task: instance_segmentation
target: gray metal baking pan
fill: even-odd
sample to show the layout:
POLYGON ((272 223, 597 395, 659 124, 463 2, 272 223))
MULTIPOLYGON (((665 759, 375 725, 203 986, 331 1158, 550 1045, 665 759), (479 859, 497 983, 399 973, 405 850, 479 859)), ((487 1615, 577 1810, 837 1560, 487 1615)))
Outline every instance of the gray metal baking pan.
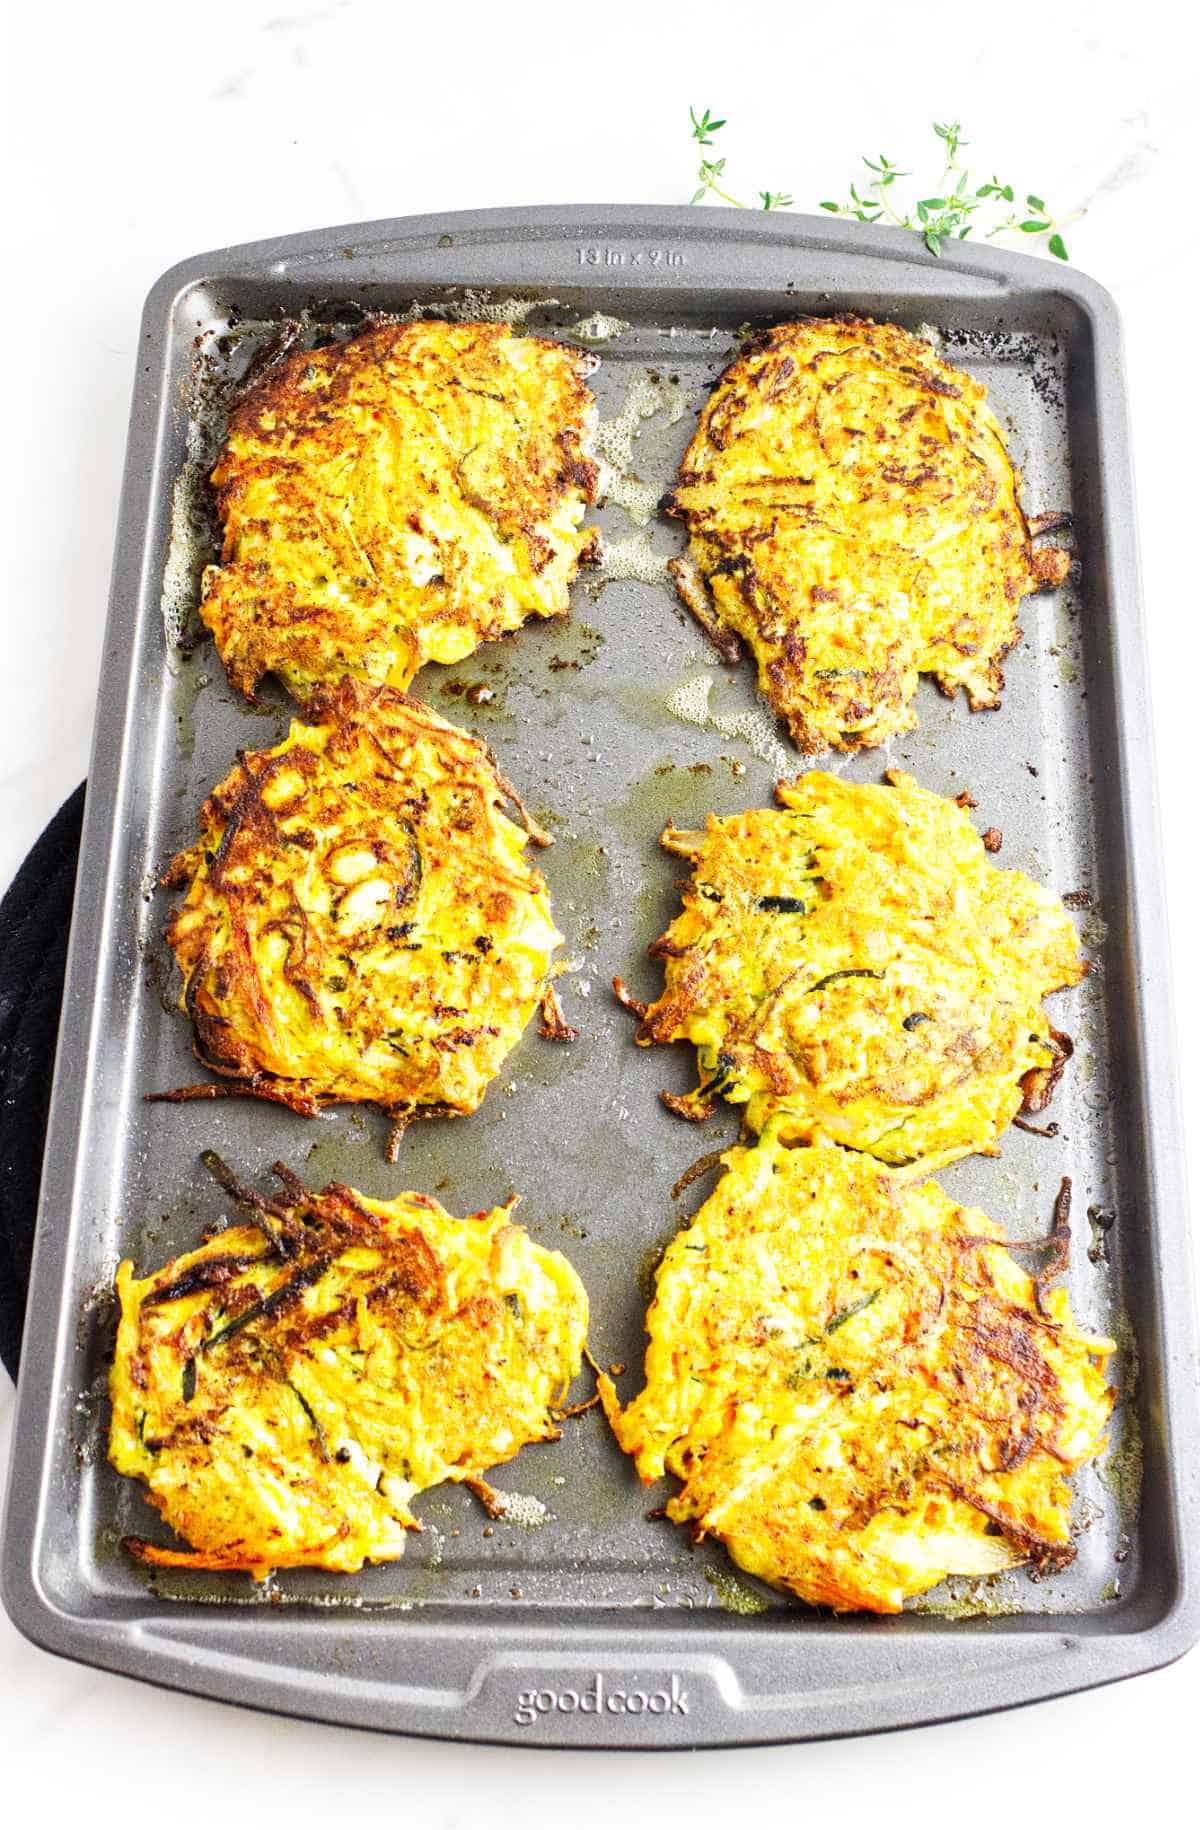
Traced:
POLYGON ((19 1628, 52 1651, 186 1690, 335 1722, 437 1736, 538 1745, 647 1748, 776 1742, 916 1724, 1006 1706, 1123 1677, 1174 1659, 1199 1631, 1200 1470, 1182 1156, 1119 333, 1112 302, 1094 283, 1057 264, 959 244, 935 262, 902 235, 793 215, 576 206, 391 221, 223 250, 173 268, 151 292, 143 323, 2 1553, 5 1600, 19 1628), (431 1493, 405 1560, 349 1578, 302 1572, 260 1587, 243 1578, 149 1576, 120 1552, 121 1535, 162 1529, 102 1457, 109 1278, 122 1253, 145 1266, 188 1244, 222 1209, 196 1158, 210 1144, 251 1177, 281 1156, 310 1179, 343 1178, 378 1196, 414 1185, 464 1213, 520 1189, 526 1226, 569 1253, 592 1293, 596 1357, 640 1368, 646 1273, 701 1189, 673 1202, 670 1188, 695 1155, 733 1137, 735 1115, 718 1114, 701 1134, 661 1108, 657 1089, 688 1085, 687 1050, 639 1052, 606 986, 617 971, 640 993, 656 982, 643 950, 672 912, 676 867, 656 846, 661 824, 768 801, 775 777, 800 765, 755 698, 748 669, 722 670, 661 576, 682 535, 653 514, 704 395, 744 326, 844 308, 929 327, 949 356, 986 380, 1024 472, 1030 509, 1071 509, 1084 565, 1066 590, 1027 601, 1002 710, 975 716, 922 687, 917 730, 881 751, 831 765, 859 780, 904 765, 932 790, 975 792, 981 822, 1004 830, 1002 859, 1073 895, 1094 971, 1053 1009, 1077 1050, 1055 1104, 1056 1138, 1009 1133, 1001 1158, 957 1165, 941 1179, 1027 1237, 1043 1232, 1063 1173, 1076 1189, 1071 1291, 1077 1314, 1121 1339, 1113 1451, 1078 1483, 1076 1562, 1060 1577, 949 1584, 895 1620, 837 1618, 798 1606, 735 1574, 720 1552, 647 1515, 666 1495, 639 1487, 595 1410, 500 1472, 524 1500, 492 1527, 464 1490, 431 1493), (558 842, 543 859, 571 964, 562 997, 581 1039, 568 1048, 528 1035, 474 1118, 414 1127, 394 1168, 383 1159, 383 1119, 338 1109, 313 1122, 245 1101, 171 1108, 141 1097, 195 1076, 160 937, 166 904, 155 878, 238 746, 272 742, 289 715, 282 695, 253 712, 231 694, 207 641, 186 655, 176 643, 206 550, 202 479, 227 387, 285 318, 302 315, 310 336, 342 334, 364 311, 512 312, 533 328, 595 343, 605 451, 621 475, 606 506, 607 570, 576 589, 572 611, 417 681, 434 706, 480 729, 558 842))

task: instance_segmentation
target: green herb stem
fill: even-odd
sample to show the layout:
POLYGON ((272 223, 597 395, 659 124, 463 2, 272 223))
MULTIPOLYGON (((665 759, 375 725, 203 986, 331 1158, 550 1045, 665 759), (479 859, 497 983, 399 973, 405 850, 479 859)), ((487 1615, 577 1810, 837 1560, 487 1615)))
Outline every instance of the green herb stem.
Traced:
MULTIPOLYGON (((851 179, 847 201, 822 200, 818 208, 836 216, 869 224, 883 222, 919 233, 929 254, 939 257, 947 240, 964 240, 974 233, 984 240, 1017 239, 1024 247, 1040 247, 1056 259, 1069 259, 1062 229, 1082 216, 1082 209, 1061 216, 1053 212, 1036 192, 1028 190, 1019 206, 1015 187, 996 176, 978 184, 958 154, 968 144, 959 122, 933 122, 933 132, 945 149, 936 193, 897 207, 892 187, 913 175, 880 152, 877 158, 862 155, 868 175, 861 188, 851 179)), ((737 209, 752 208, 728 189, 724 177, 726 158, 703 157, 698 168, 698 186, 690 201, 696 205, 711 197, 737 209)), ((701 148, 712 149, 727 120, 689 108, 692 139, 701 148)), ((763 211, 792 207, 794 200, 788 193, 760 190, 757 194, 763 211)))

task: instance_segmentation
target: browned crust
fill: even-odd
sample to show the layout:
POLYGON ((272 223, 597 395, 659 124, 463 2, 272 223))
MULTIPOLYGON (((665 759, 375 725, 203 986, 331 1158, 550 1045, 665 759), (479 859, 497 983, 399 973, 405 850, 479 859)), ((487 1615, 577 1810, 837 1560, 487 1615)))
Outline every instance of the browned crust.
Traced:
MULTIPOLYGON (((387 1257, 390 1271, 375 1293, 397 1291, 428 1306, 444 1297, 444 1280, 440 1262, 422 1231, 390 1233, 345 1184, 331 1183, 318 1192, 307 1187, 285 1164, 276 1161, 271 1170, 282 1187, 282 1196, 267 1196, 240 1182, 216 1152, 205 1151, 202 1162, 253 1226, 258 1226, 267 1248, 265 1256, 280 1261, 280 1279, 265 1296, 255 1288, 245 1303, 230 1315, 222 1299, 223 1322, 219 1332, 209 1334, 201 1353, 239 1330, 244 1320, 269 1315, 273 1327, 286 1316, 290 1339, 295 1342, 314 1337, 328 1327, 329 1317, 311 1316, 298 1304, 299 1295, 326 1272, 341 1252, 357 1243, 368 1243, 387 1257)), ((142 1308, 181 1295, 177 1281, 166 1276, 142 1300, 142 1308)), ((230 1279, 224 1277, 195 1284, 221 1296, 230 1279)), ((436 1206, 426 1198, 413 1197, 415 1205, 436 1206)))
POLYGON ((662 1102, 674 1115, 693 1123, 703 1123, 711 1117, 716 1105, 715 1099, 704 1099, 695 1094, 681 1096, 662 1089, 659 1096, 662 1102))
MULTIPOLYGON (((220 1347, 251 1324, 270 1338, 264 1350, 290 1356, 340 1325, 361 1301, 377 1306, 401 1298, 430 1314, 447 1306, 448 1288, 441 1261, 420 1225, 389 1226, 365 1206, 350 1187, 334 1182, 317 1191, 309 1188, 281 1161, 272 1166, 282 1193, 264 1194, 243 1183, 213 1151, 201 1159, 249 1222, 261 1231, 266 1249, 260 1257, 244 1259, 244 1266, 273 1261, 279 1273, 268 1291, 249 1284, 244 1303, 229 1312, 228 1277, 210 1275, 237 1260, 213 1258, 179 1278, 168 1264, 141 1300, 140 1309, 210 1289, 216 1308, 197 1310, 203 1324, 194 1357, 220 1347), (310 1312, 296 1299, 324 1276, 347 1249, 366 1243, 382 1258, 381 1274, 369 1290, 326 1312, 310 1312)), ((270 1569, 310 1565, 337 1546, 340 1532, 323 1541, 282 1552, 273 1547, 267 1560, 234 1547, 220 1552, 162 1546, 135 1535, 122 1540, 124 1549, 139 1561, 154 1567, 249 1572, 263 1579, 270 1569)), ((487 1483, 475 1477, 467 1482, 489 1506, 497 1500, 487 1483)), ((408 1195, 413 1206, 439 1212, 438 1204, 428 1196, 408 1195)), ((148 1497, 161 1508, 162 1502, 152 1492, 148 1497)), ((129 1371, 138 1380, 136 1361, 129 1371)))
MULTIPOLYGON (((560 359, 567 357, 580 384, 597 369, 595 354, 572 345, 524 332, 515 333, 511 324, 430 319, 401 320, 384 313, 372 313, 365 328, 335 345, 318 351, 294 347, 301 328, 295 320, 283 326, 264 366, 253 362, 237 392, 229 414, 229 429, 250 433, 264 414, 283 415, 299 401, 309 411, 301 384, 316 358, 329 374, 329 397, 335 402, 348 395, 352 375, 361 368, 375 367, 398 345, 410 340, 435 324, 444 324, 446 330, 468 332, 490 342, 502 342, 517 334, 520 340, 560 359)), ((568 434, 559 433, 559 442, 564 444, 565 461, 575 463, 577 454, 568 434)), ((593 463, 586 466, 593 488, 598 483, 599 467, 593 463)), ((329 402, 325 399, 314 411, 327 411, 329 402)))
POLYGON ((413 1106, 402 1108, 386 1108, 387 1116, 392 1120, 385 1148, 385 1158, 390 1163, 398 1162, 400 1146, 407 1131, 413 1123, 427 1120, 456 1118, 464 1115, 459 1110, 442 1102, 423 1106, 413 1106))
POLYGON ((560 1421, 576 1417, 584 1414, 601 1404, 600 1394, 597 1390, 587 1399, 567 1407, 559 1408, 554 1411, 555 1417, 560 1421))
POLYGON ((1074 1544, 1064 1544, 1047 1538, 1018 1522, 1007 1512, 984 1499, 981 1495, 947 1477, 943 1483, 954 1496, 974 1507, 997 1526, 1005 1538, 1036 1568, 1047 1570, 1063 1570, 1073 1562, 1076 1554, 1074 1544))
POLYGON ((1067 548, 1053 546, 1034 550, 1030 556, 1034 583, 1032 589, 1039 591, 1060 586, 1065 580, 1069 572, 1073 557, 1072 551, 1067 548))
MULTIPOLYGON (((197 1571, 264 1574, 265 1566, 258 1561, 236 1553, 208 1553, 156 1545, 140 1537, 130 1535, 121 1539, 121 1548, 136 1560, 148 1566, 162 1568, 183 1568, 197 1571)), ((271 1568, 293 1567, 283 1558, 272 1554, 271 1568)), ((304 1561, 309 1563, 316 1552, 310 1550, 304 1554, 304 1561)))
MULTIPOLYGON (((667 1512, 694 1532, 723 1538, 741 1561, 740 1543, 754 1545, 757 1568, 777 1546, 774 1581, 834 1607, 893 1611, 870 1575, 847 1583, 831 1564, 845 1538, 894 1506, 921 1528, 921 1486, 946 1492, 992 1523, 1017 1554, 1041 1569, 1064 1567, 1074 1555, 1060 1477, 1081 1463, 1074 1401, 1061 1365, 1064 1349, 1080 1364, 1104 1357, 1112 1345, 1080 1337, 1068 1312, 1036 1299, 1029 1280, 1015 1278, 1005 1235, 970 1232, 971 1210, 951 1209, 943 1222, 927 1212, 876 1214, 864 1188, 848 1188, 843 1237, 856 1242, 865 1235, 890 1269, 869 1282, 912 1278, 907 1260, 922 1266, 901 1322, 838 1377, 884 1394, 897 1380, 906 1390, 905 1400, 886 1415, 902 1440, 921 1404, 906 1408, 909 1381, 947 1400, 944 1425, 933 1425, 927 1448, 872 1460, 869 1436, 860 1461, 862 1425, 846 1455, 827 1462, 824 1417, 804 1469, 815 1485, 823 1472, 854 1470, 855 1481, 838 1492, 839 1517, 830 1538, 822 1538, 811 1587, 800 1574, 808 1534, 793 1535, 795 1495, 814 1488, 790 1484, 785 1503, 749 1478, 758 1422, 771 1427, 775 1406, 758 1407, 758 1395, 788 1367, 741 1360, 743 1346, 758 1349, 757 1290, 742 1307, 735 1300, 739 1268, 762 1264, 765 1287, 774 1291, 777 1271, 786 1284, 795 1264, 788 1245, 771 1261, 770 1233, 752 1224, 760 1193, 743 1198, 751 1232, 745 1258, 723 1256, 709 1286, 688 1271, 686 1305, 660 1273, 657 1288, 665 1317, 687 1316, 682 1336, 651 1316, 652 1356, 646 1379, 656 1396, 622 1443, 638 1458, 643 1443, 653 1444, 655 1476, 660 1447, 670 1441, 666 1467, 683 1485, 667 1512), (686 1380, 685 1350, 705 1372, 731 1354, 733 1370, 727 1388, 717 1379, 688 1422, 675 1408, 674 1373, 686 1380), (1033 1459, 1040 1463, 1029 1485, 1000 1478, 1033 1459)), ((1049 1258, 1038 1278, 1040 1289, 1065 1268, 1070 1183, 1063 1183, 1051 1238, 1030 1243, 1049 1258)), ((709 1253, 738 1233, 735 1203, 727 1236, 720 1211, 701 1210, 709 1253)), ((884 1171, 875 1185, 901 1192, 884 1171)), ((827 1160, 850 1163, 848 1152, 835 1151, 827 1160)))
MULTIPOLYGON (((283 1081, 265 1074, 258 1074, 245 1079, 224 1078, 215 1082, 194 1083, 143 1095, 145 1103, 178 1103, 225 1098, 253 1098, 281 1105, 298 1115, 309 1118, 318 1117, 326 1105, 335 1101, 306 1093, 303 1082, 283 1081)), ((197 1040, 193 1045, 193 1051, 204 1066, 219 1074, 226 1075, 229 1071, 205 1056, 197 1040)))
POLYGON ((463 1483, 479 1501, 490 1519, 495 1520, 503 1517, 505 1509, 497 1491, 483 1477, 470 1477, 463 1483))
MULTIPOLYGON (((728 1014, 729 991, 723 977, 725 940, 718 942, 709 923, 719 917, 698 900, 697 877, 713 874, 711 865, 704 867, 705 833, 682 833, 669 826, 661 840, 667 849, 691 860, 694 875, 679 881, 684 911, 647 949, 650 957, 667 961, 666 979, 659 997, 648 1003, 631 997, 622 980, 613 980, 617 999, 639 1018, 634 1040, 641 1046, 674 1043, 692 1034, 692 1020, 710 1005, 724 1013, 719 1055, 713 1067, 701 1075, 701 1084, 687 1095, 664 1091, 659 1096, 672 1114, 693 1123, 703 1123, 724 1099, 736 1105, 749 1098, 759 1113, 792 1108, 791 1102, 812 1070, 799 1049, 762 1046, 760 1032, 776 1000, 785 994, 799 966, 777 979, 737 1021, 728 1014), (681 922, 690 938, 686 944, 671 937, 681 922)), ((1010 1121, 1006 1112, 996 1118, 996 1136, 1008 1121, 1035 1135, 1051 1139, 1060 1133, 1057 1124, 1043 1127, 1027 1121, 1049 1103, 1072 1052, 1071 1038, 1046 1020, 1048 1062, 1021 1070, 1020 1057, 1012 1059, 1012 1083, 1020 1089, 1022 1116, 1010 1121)), ((979 1045, 964 1031, 946 1049, 947 1091, 971 1075, 979 1045)), ((987 853, 996 853, 1003 842, 999 829, 989 828, 979 839, 987 853)), ((907 779, 903 771, 891 767, 882 773, 889 786, 898 787, 907 779)), ((963 809, 976 806, 974 797, 964 788, 953 803, 963 809)), ((749 894, 750 877, 733 874, 738 896, 749 894)), ((850 976, 881 977, 880 971, 852 971, 850 976)), ((1057 981, 1043 985, 1039 998, 1060 987, 1057 981)), ((709 888, 714 901, 721 902, 721 893, 709 888)), ((925 1102, 908 1100, 912 1109, 925 1102)), ((860 1147, 873 1155, 869 1142, 860 1147)))

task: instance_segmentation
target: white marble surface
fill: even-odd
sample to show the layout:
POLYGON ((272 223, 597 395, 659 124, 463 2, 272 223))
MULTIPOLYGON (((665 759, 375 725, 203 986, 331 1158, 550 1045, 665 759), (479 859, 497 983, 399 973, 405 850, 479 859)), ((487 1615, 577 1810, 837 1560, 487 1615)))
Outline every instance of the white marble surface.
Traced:
MULTIPOLYGON (((143 294, 162 267, 201 248, 325 224, 431 210, 531 201, 681 201, 690 193, 689 100, 729 116, 730 177, 792 191, 802 208, 840 188, 860 150, 923 151, 928 118, 962 117, 982 165, 1004 167, 1024 187, 1089 209, 1070 234, 1073 257, 1115 293, 1126 326, 1185 1090, 1194 1113, 1200 1084, 1200 957, 1187 945, 1196 925, 1195 684, 1200 674, 1194 528, 1199 193, 1193 181, 1200 59, 1182 8, 1157 4, 1015 4, 988 10, 867 0, 850 9, 802 4, 639 6, 410 7, 353 0, 286 13, 287 0, 209 0, 205 7, 115 3, 99 8, 14 7, 10 31, 6 447, 17 460, 0 616, 0 882, 86 767, 136 328, 143 294)), ((1012 1810, 1019 1773, 1026 1821, 1049 1822, 1055 1799, 1109 1821, 1189 1788, 1200 1687, 1200 1654, 1134 1683, 990 1719, 872 1740, 744 1755, 549 1756, 393 1741, 255 1716, 63 1664, 24 1644, 0 1615, 0 1767, 6 1820, 75 1800, 101 1825, 129 1812, 128 1781, 143 1804, 168 1800, 175 1825, 320 1820, 353 1799, 444 1826, 499 1821, 650 1824, 672 1807, 698 1826, 839 1812, 841 1822, 947 1823, 992 1802, 1012 1810)), ((0 1438, 8 1435, 12 1391, 0 1372, 0 1438)))

